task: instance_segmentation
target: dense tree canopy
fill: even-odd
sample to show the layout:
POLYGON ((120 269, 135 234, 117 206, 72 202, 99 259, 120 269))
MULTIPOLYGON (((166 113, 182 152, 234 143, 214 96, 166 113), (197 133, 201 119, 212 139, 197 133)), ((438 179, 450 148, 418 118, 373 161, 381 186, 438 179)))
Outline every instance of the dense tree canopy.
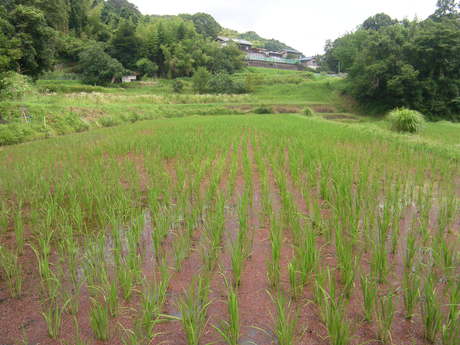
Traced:
POLYGON ((407 20, 399 22, 382 13, 368 19, 355 31, 327 43, 323 60, 325 68, 336 72, 340 70, 348 73, 347 84, 347 91, 362 103, 380 111, 403 106, 419 110, 432 118, 447 118, 460 120, 460 21, 458 15, 458 1, 438 1, 438 9, 435 14, 425 21, 420 22, 407 20))

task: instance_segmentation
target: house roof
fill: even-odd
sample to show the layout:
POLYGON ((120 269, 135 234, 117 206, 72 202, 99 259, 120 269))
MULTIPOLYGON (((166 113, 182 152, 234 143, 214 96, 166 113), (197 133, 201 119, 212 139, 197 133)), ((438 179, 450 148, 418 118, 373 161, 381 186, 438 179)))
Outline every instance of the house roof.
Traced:
POLYGON ((252 46, 252 43, 246 40, 235 38, 230 38, 222 36, 217 36, 218 40, 225 42, 227 42, 231 41, 241 45, 248 45, 252 46))

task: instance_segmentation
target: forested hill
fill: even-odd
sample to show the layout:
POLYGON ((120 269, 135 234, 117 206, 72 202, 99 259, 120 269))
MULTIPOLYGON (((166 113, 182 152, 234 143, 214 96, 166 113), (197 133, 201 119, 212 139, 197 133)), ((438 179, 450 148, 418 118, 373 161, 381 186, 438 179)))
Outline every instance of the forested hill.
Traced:
MULTIPOLYGON (((142 75, 175 77, 190 76, 198 67, 204 67, 211 72, 233 72, 242 67, 242 55, 235 46, 222 49, 215 41, 216 36, 226 32, 212 16, 202 13, 167 16, 143 15, 136 6, 125 0, 3 0, 0 6, 0 72, 15 71, 35 78, 59 63, 75 66, 75 72, 85 72, 89 68, 106 71, 106 76, 86 77, 88 82, 101 84, 107 83, 129 71, 138 73, 142 75)), ((278 41, 262 39, 254 31, 241 36, 269 49, 290 48, 278 41)))
POLYGON ((228 29, 223 29, 220 33, 224 36, 232 38, 237 38, 247 40, 251 42, 256 47, 264 48, 268 50, 274 51, 278 51, 286 49, 289 50, 297 50, 290 46, 286 45, 286 44, 275 39, 266 39, 260 36, 254 31, 249 31, 244 33, 240 33, 234 30, 228 29))

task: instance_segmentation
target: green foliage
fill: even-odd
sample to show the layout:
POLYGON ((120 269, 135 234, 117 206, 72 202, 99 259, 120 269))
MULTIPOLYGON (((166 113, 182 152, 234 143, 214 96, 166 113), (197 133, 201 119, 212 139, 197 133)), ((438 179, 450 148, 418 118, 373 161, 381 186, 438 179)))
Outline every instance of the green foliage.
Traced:
POLYGON ((178 93, 182 93, 184 90, 184 82, 180 80, 176 79, 173 84, 173 92, 178 93))
POLYGON ((387 117, 390 123, 393 130, 400 132, 416 133, 420 131, 424 126, 425 122, 423 115, 417 111, 404 108, 396 109, 389 113, 387 117))
POLYGON ((430 19, 420 22, 407 20, 397 23, 384 15, 377 15, 369 19, 356 31, 345 35, 327 44, 324 64, 331 70, 349 72, 347 91, 362 104, 385 110, 403 106, 418 110, 432 118, 457 118, 460 113, 460 58, 460 21, 449 16, 442 16, 435 21, 430 19))
POLYGON ((20 5, 15 7, 8 15, 9 21, 15 27, 14 35, 14 39, 18 39, 19 46, 21 50, 20 58, 16 62, 16 66, 22 73, 36 78, 41 72, 51 69, 54 59, 54 32, 47 24, 43 12, 34 7, 20 5))
POLYGON ((140 58, 136 63, 136 70, 144 76, 150 77, 154 77, 156 74, 158 70, 158 65, 146 58, 140 58))
POLYGON ((0 75, 0 100, 19 100, 23 98, 27 95, 33 94, 34 88, 29 79, 24 76, 14 72, 8 72, 0 75))
POLYGON ((315 116, 315 112, 309 107, 305 107, 303 111, 303 115, 308 116, 306 117, 310 117, 315 116))
POLYGON ((106 85, 116 80, 119 80, 126 72, 121 63, 111 57, 98 45, 94 45, 84 50, 79 56, 80 60, 80 66, 84 82, 89 84, 106 85))

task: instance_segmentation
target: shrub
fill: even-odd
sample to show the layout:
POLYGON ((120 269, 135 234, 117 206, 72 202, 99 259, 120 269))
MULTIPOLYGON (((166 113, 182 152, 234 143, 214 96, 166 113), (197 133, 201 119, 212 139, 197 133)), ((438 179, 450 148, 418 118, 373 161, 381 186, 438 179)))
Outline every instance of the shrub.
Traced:
POLYGON ((173 84, 173 92, 178 93, 182 93, 184 88, 184 84, 183 81, 179 80, 176 79, 173 84))
POLYGON ((391 128, 395 131, 401 132, 416 133, 420 131, 425 124, 425 120, 423 115, 417 111, 405 108, 396 109, 391 111, 387 117, 391 124, 391 128))
POLYGON ((273 109, 271 107, 265 106, 261 106, 254 109, 254 113, 259 114, 271 114, 273 113, 273 109))
POLYGON ((308 117, 311 117, 315 115, 314 111, 309 107, 307 107, 303 110, 303 114, 308 117))
POLYGON ((80 67, 83 77, 83 81, 88 84, 105 85, 109 84, 115 80, 119 80, 127 72, 120 62, 104 52, 101 46, 97 45, 94 45, 82 51, 79 55, 80 67))
POLYGON ((34 89, 28 77, 22 75, 15 72, 8 72, 0 75, 0 100, 12 99, 13 100, 21 99, 27 95, 33 93, 34 89))

